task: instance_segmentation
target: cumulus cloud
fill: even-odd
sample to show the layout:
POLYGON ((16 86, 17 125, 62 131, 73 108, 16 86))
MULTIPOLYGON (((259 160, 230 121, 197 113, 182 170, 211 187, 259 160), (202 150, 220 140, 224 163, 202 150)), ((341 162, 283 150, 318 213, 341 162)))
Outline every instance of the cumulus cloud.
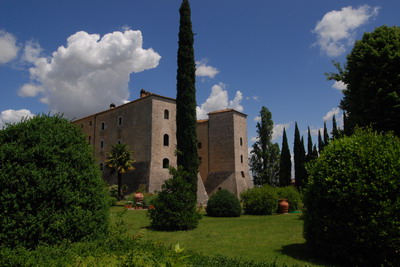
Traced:
POLYGON ((332 120, 333 116, 335 115, 336 120, 340 111, 340 108, 336 107, 337 108, 334 108, 327 113, 323 118, 323 121, 327 121, 332 120))
POLYGON ((340 81, 335 81, 335 83, 331 86, 334 88, 341 91, 347 88, 347 86, 344 82, 340 81))
POLYGON ((271 139, 272 141, 276 141, 278 138, 283 136, 283 130, 285 127, 286 131, 290 126, 291 123, 286 123, 284 124, 274 124, 272 137, 271 139))
POLYGON ((0 113, 0 129, 2 129, 5 125, 7 123, 15 123, 19 122, 24 118, 30 118, 34 116, 29 110, 25 109, 16 110, 8 109, 9 110, 5 110, 0 113))
POLYGON ((15 36, 10 33, 0 30, 0 64, 4 64, 11 61, 16 58, 19 49, 16 43, 16 39, 15 36))
POLYGON ((322 20, 317 22, 314 32, 317 36, 317 45, 319 45, 322 52, 326 53, 329 57, 335 57, 344 53, 349 45, 350 45, 354 42, 356 30, 370 19, 376 17, 379 11, 380 7, 371 7, 367 5, 364 5, 354 9, 352 6, 345 7, 338 11, 334 10, 327 13, 323 16, 322 20))
POLYGON ((219 72, 219 70, 214 67, 210 66, 207 65, 208 60, 207 59, 203 59, 200 61, 196 61, 196 70, 195 75, 201 77, 205 77, 214 78, 219 72))
POLYGON ((323 128, 319 128, 318 130, 318 128, 310 127, 310 134, 313 136, 318 136, 318 131, 320 131, 322 137, 323 132, 323 128))
POLYGON ((51 112, 60 112, 71 118, 77 118, 106 109, 110 103, 121 104, 127 101, 129 96, 128 85, 130 74, 157 67, 161 56, 152 49, 142 49, 143 39, 141 31, 125 30, 127 31, 110 33, 101 37, 97 34, 92 34, 82 31, 76 33, 68 38, 66 46, 60 46, 57 51, 53 52, 50 58, 40 57, 41 49, 39 45, 35 43, 27 44, 24 54, 24 60, 30 62, 34 65, 30 70, 31 83, 23 85, 18 92, 22 96, 34 96, 41 95, 40 101, 48 104, 51 112))
POLYGON ((214 85, 211 89, 211 93, 205 102, 196 108, 197 115, 197 119, 205 119, 209 116, 206 115, 211 112, 227 108, 231 108, 241 112, 243 111, 243 107, 241 104, 243 97, 242 93, 239 91, 237 91, 234 100, 229 101, 228 97, 228 93, 226 89, 226 84, 221 83, 214 85))

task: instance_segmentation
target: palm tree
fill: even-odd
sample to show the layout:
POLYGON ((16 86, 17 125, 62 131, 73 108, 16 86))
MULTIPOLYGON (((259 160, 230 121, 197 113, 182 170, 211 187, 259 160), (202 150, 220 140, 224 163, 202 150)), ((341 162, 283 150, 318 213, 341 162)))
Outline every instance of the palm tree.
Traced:
POLYGON ((127 144, 116 144, 112 146, 111 151, 107 158, 106 162, 106 166, 113 169, 113 170, 117 171, 118 179, 118 199, 121 200, 121 182, 122 174, 135 169, 132 165, 132 164, 136 161, 132 159, 132 152, 128 150, 128 148, 127 144))

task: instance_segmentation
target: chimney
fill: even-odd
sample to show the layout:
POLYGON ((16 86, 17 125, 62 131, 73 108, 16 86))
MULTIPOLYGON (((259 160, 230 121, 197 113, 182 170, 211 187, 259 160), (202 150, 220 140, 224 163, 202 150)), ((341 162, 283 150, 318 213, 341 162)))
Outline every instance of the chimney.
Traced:
POLYGON ((113 103, 110 104, 110 109, 112 109, 116 107, 117 106, 113 103))
POLYGON ((146 91, 143 89, 141 89, 140 94, 140 98, 142 98, 151 94, 150 92, 146 91))

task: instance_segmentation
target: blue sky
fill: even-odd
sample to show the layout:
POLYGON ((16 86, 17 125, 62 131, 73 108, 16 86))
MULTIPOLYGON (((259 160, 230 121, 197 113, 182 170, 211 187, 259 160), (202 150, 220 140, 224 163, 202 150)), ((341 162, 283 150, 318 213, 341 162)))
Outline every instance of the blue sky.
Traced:
MULTIPOLYGON (((199 118, 203 118, 210 111, 229 107, 237 109, 248 115, 249 147, 256 136, 256 119, 263 105, 271 111, 276 126, 274 140, 280 144, 283 125, 287 128, 289 143, 293 143, 294 122, 298 123, 301 133, 306 137, 308 125, 313 131, 313 141, 317 141, 316 131, 323 127, 324 118, 330 130, 332 114, 336 114, 339 126, 341 125, 341 113, 337 108, 342 95, 340 88, 344 86, 327 80, 324 73, 335 71, 332 60, 344 63, 346 54, 350 52, 354 41, 361 38, 362 34, 382 25, 400 26, 400 0, 378 1, 332 1, 310 0, 297 1, 233 0, 229 1, 213 0, 191 0, 193 30, 195 34, 195 55, 198 67, 196 87, 199 118)), ((21 116, 29 116, 40 113, 60 112, 71 118, 78 118, 107 108, 111 102, 118 104, 138 98, 140 89, 171 97, 176 97, 176 62, 180 0, 124 0, 108 1, 0 0, 0 124, 19 121, 21 116)))

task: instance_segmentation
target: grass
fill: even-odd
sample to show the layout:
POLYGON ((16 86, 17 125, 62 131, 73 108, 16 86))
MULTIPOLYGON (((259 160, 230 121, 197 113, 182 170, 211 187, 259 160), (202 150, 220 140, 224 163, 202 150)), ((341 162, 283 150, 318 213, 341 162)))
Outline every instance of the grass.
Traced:
POLYGON ((197 229, 189 231, 167 232, 152 231, 148 229, 149 221, 146 215, 146 210, 137 210, 124 212, 124 208, 120 206, 111 207, 111 220, 115 223, 119 217, 123 220, 128 234, 134 236, 141 236, 141 240, 151 240, 173 246, 179 243, 181 247, 209 256, 215 256, 220 255, 247 260, 275 262, 279 265, 286 264, 289 266, 299 265, 297 266, 326 266, 326 263, 314 259, 306 248, 304 243, 305 241, 302 235, 303 223, 299 214, 295 214, 264 216, 252 216, 244 215, 238 218, 216 218, 205 216, 204 215, 197 229))

